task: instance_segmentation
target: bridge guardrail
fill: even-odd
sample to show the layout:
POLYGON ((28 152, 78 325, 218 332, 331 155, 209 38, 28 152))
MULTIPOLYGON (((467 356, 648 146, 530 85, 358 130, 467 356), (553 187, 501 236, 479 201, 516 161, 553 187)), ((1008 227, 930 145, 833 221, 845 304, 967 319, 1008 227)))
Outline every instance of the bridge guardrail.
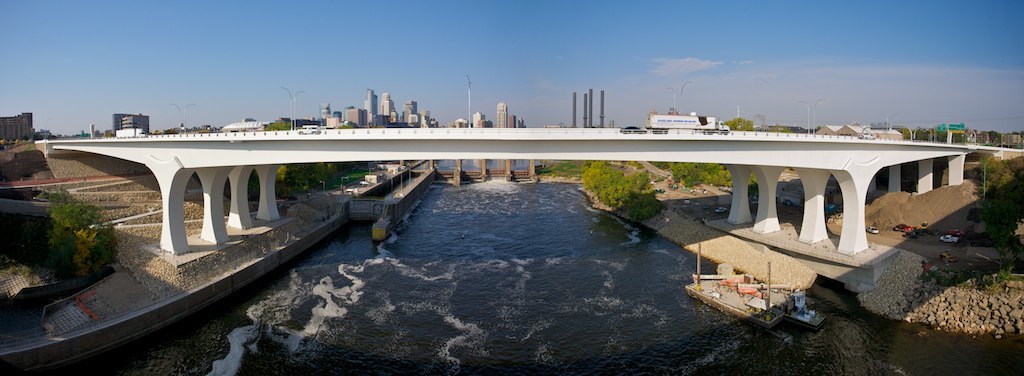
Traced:
MULTIPOLYGON (((297 130, 291 131, 258 131, 193 133, 177 134, 149 135, 137 138, 109 138, 97 140, 139 140, 154 139, 158 140, 173 139, 191 140, 214 139, 237 139, 254 138, 262 136, 292 136, 313 139, 326 136, 363 135, 389 135, 412 134, 437 135, 522 135, 526 134, 545 135, 569 135, 573 134, 590 135, 642 135, 651 134, 650 130, 642 129, 623 132, 623 128, 353 128, 349 129, 326 129, 317 134, 297 130)), ((720 138, 738 136, 760 138, 783 139, 821 139, 869 142, 970 146, 979 144, 948 144, 943 142, 924 140, 863 139, 856 136, 748 131, 733 131, 727 134, 707 134, 702 130, 680 129, 659 130, 658 134, 673 135, 694 135, 720 138)), ((89 140, 73 138, 67 140, 89 140)))

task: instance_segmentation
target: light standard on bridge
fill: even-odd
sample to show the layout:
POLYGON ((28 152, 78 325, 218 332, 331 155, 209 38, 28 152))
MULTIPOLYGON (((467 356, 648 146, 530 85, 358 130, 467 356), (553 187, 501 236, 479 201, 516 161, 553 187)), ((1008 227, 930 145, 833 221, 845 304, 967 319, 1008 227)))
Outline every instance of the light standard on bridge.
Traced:
MULTIPOLYGON (((673 96, 673 106, 672 110, 678 113, 678 109, 676 99, 676 93, 673 88, 669 87, 665 88, 671 92, 672 92, 673 96)), ((679 91, 679 95, 680 97, 686 85, 692 82, 693 81, 686 81, 681 87, 679 91)))
POLYGON ((816 121, 814 118, 816 110, 816 106, 820 103, 826 101, 826 98, 821 98, 814 102, 813 106, 808 103, 809 102, 803 101, 798 102, 807 106, 808 116, 808 134, 813 133, 815 126, 816 121))
POLYGON ((179 105, 172 103, 171 105, 177 108, 179 112, 179 116, 181 121, 181 129, 184 130, 187 126, 187 110, 190 106, 194 106, 196 104, 188 104, 184 107, 184 111, 179 105))
POLYGON ((887 128, 890 132, 892 130, 890 120, 890 118, 893 118, 899 114, 895 113, 894 114, 887 116, 886 117, 886 122, 887 128))
POLYGON ((290 110, 291 130, 295 130, 295 123, 296 125, 294 114, 295 105, 298 94, 299 94, 305 91, 297 91, 293 97, 291 91, 287 88, 282 86, 281 88, 285 90, 288 94, 290 98, 291 105, 290 110))
POLYGON ((467 128, 472 128, 473 126, 472 122, 471 101, 471 82, 470 77, 467 73, 466 77, 467 79, 467 90, 468 94, 467 111, 467 128))

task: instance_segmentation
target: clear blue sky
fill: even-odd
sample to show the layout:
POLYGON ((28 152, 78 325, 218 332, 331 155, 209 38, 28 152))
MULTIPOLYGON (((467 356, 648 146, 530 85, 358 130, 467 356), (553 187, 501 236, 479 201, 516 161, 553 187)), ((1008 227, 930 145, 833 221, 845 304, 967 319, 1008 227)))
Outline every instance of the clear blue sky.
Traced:
POLYGON ((499 100, 533 126, 571 122, 570 93, 606 89, 606 119, 619 126, 639 124, 651 108, 664 113, 674 101, 669 89, 691 80, 677 100, 681 110, 729 118, 763 114, 769 123, 807 124, 807 108, 797 102, 827 99, 815 108, 816 125, 883 122, 888 115, 894 123, 928 127, 941 122, 967 122, 970 128, 1024 131, 1024 3, 1017 1, 824 2, 820 1, 501 1, 325 1, 321 2, 197 1, 32 1, 0 0, 0 52, 0 117, 33 111, 37 127, 63 133, 87 129, 90 122, 108 130, 112 112, 149 114, 154 128, 171 128, 181 120, 173 104, 197 104, 187 111, 189 125, 208 124, 220 126, 249 117, 267 121, 289 114, 289 98, 282 86, 299 91, 297 116, 318 116, 320 103, 330 103, 335 110, 349 105, 362 106, 365 89, 391 93, 399 109, 404 100, 415 100, 443 124, 466 115, 466 73, 473 77, 473 109, 493 119, 499 100))

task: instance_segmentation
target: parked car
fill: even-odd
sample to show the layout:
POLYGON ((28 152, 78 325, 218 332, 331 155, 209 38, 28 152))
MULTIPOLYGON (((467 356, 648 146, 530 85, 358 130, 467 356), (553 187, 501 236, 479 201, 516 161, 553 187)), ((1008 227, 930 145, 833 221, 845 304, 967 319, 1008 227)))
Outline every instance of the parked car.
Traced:
POLYGON ((909 227, 911 227, 905 224, 898 224, 892 228, 892 231, 903 232, 905 232, 905 229, 909 227))
POLYGON ((958 243, 960 239, 960 237, 952 235, 942 235, 939 240, 948 243, 958 243))
POLYGON ((718 207, 715 209, 715 213, 725 213, 728 209, 724 207, 718 207))
POLYGON ((953 229, 945 231, 944 235, 950 235, 958 237, 962 237, 965 235, 964 231, 957 229, 953 229))
POLYGON ((879 233, 879 231, 876 227, 870 226, 866 228, 866 230, 868 233, 877 234, 879 233))

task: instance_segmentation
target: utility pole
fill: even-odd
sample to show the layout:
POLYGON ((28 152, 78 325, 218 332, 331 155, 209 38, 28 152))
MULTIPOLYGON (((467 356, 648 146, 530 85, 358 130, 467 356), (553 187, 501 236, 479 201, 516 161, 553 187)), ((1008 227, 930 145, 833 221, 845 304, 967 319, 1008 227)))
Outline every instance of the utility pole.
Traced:
POLYGON ((471 82, 469 74, 466 75, 467 81, 468 100, 467 107, 467 124, 468 122, 467 128, 472 128, 473 124, 472 123, 471 100, 471 82))

